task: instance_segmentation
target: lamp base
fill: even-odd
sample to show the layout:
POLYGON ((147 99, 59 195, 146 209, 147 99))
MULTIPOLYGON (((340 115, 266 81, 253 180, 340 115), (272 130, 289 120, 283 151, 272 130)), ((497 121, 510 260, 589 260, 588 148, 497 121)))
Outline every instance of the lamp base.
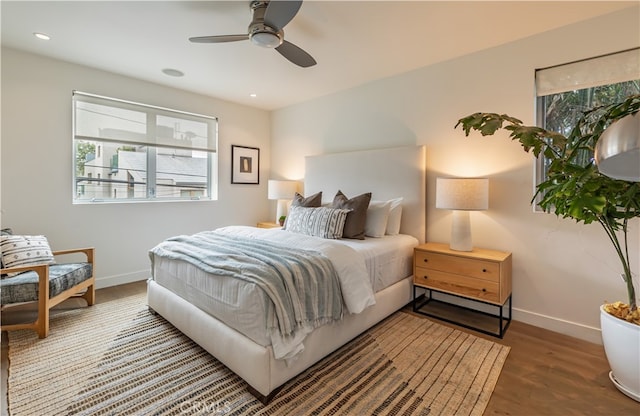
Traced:
POLYGON ((450 247, 452 250, 469 252, 473 250, 470 226, 470 220, 469 211, 454 210, 453 214, 450 247))
POLYGON ((288 200, 283 199, 279 199, 278 201, 277 199, 277 205, 275 221, 276 224, 279 224, 279 220, 281 216, 285 216, 287 212, 287 206, 288 200))

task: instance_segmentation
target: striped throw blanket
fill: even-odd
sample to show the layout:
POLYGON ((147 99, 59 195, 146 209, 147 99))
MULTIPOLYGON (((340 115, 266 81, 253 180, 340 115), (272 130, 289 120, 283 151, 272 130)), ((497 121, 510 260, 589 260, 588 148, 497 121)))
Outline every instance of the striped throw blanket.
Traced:
POLYGON ((300 344, 305 335, 319 326, 341 319, 343 314, 343 300, 338 276, 331 261, 320 252, 298 249, 268 241, 222 234, 215 231, 207 231, 188 236, 180 236, 169 238, 150 250, 150 256, 152 263, 155 255, 188 262, 210 273, 227 276, 253 283, 264 291, 273 304, 272 316, 267 316, 268 329, 272 336, 272 344, 276 358, 289 358, 296 354, 300 349, 289 351, 287 345, 300 344))

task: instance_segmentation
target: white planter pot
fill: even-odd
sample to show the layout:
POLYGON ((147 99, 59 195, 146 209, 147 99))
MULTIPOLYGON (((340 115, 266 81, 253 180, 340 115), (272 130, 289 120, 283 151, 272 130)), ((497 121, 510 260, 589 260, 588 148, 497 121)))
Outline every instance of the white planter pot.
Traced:
POLYGON ((611 370, 609 374, 610 379, 621 392, 635 400, 640 402, 640 326, 625 321, 608 314, 601 305, 600 309, 601 327, 604 348, 611 370))

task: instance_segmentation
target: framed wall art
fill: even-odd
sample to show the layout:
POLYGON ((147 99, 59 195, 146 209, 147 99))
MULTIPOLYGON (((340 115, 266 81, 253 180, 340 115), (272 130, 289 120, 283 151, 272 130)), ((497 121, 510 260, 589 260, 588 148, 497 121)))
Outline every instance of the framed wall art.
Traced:
POLYGON ((233 184, 259 184, 259 161, 260 149, 258 148, 232 145, 232 161, 231 165, 232 169, 231 182, 233 184))

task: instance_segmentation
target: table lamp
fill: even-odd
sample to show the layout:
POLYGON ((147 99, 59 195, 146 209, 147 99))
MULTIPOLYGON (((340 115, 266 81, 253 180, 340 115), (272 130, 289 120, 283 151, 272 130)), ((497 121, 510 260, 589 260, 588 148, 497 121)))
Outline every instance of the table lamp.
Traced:
POLYGON ((488 179, 484 178, 437 178, 436 189, 436 208, 453 210, 453 216, 451 234, 450 249, 458 251, 472 251, 473 248, 471 235, 469 211, 488 209, 488 179))
POLYGON ((297 181, 281 180, 268 180, 268 199, 273 200, 277 200, 277 205, 275 223, 279 223, 279 218, 287 214, 287 202, 293 198, 297 188, 297 181))

